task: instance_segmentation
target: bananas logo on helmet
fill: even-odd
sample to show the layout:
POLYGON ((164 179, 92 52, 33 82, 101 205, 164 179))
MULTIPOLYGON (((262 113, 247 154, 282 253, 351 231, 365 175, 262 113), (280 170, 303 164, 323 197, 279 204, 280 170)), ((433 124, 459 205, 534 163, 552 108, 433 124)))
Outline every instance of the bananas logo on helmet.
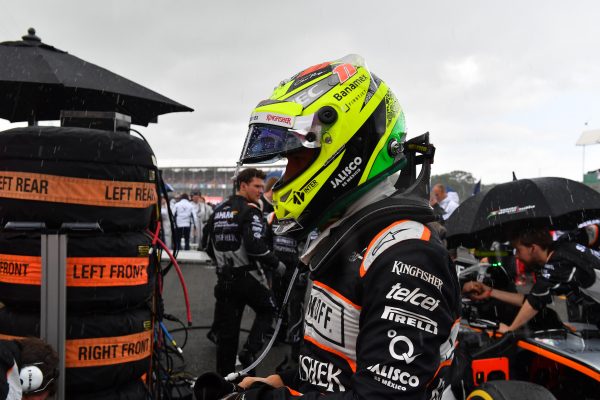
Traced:
POLYGON ((280 223, 278 233, 288 233, 299 238, 344 209, 368 189, 405 165, 402 147, 405 136, 404 116, 395 96, 384 82, 371 73, 360 56, 349 55, 338 60, 315 65, 280 83, 268 100, 261 101, 250 115, 249 128, 241 158, 241 163, 273 162, 286 157, 288 161, 285 173, 273 189, 273 203, 280 223))

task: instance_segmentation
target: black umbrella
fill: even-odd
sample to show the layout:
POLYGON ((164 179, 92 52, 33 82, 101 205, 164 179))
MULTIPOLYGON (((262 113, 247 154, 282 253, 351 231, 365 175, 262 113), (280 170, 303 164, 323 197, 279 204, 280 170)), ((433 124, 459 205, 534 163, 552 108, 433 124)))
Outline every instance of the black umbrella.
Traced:
POLYGON ((146 126, 151 122, 156 122, 157 116, 165 113, 194 110, 105 69, 80 59, 63 51, 42 43, 40 38, 35 35, 35 30, 30 27, 28 35, 22 37, 23 41, 0 43, 0 117, 12 122, 46 120, 59 120, 61 110, 94 111, 114 111, 131 116, 133 124, 146 126))
POLYGON ((548 177, 544 178, 522 179, 498 185, 469 198, 460 205, 446 222, 447 234, 449 246, 462 245, 472 247, 488 243, 494 240, 506 241, 506 231, 529 226, 547 226, 554 229, 573 229, 581 222, 600 217, 600 193, 581 183, 563 178, 548 177))

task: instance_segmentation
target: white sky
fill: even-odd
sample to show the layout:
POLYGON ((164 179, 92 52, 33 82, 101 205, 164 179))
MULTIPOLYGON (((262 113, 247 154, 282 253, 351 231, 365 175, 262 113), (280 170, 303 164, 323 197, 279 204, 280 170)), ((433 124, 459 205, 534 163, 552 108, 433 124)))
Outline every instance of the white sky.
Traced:
MULTIPOLYGON (((268 97, 276 83, 309 66, 354 52, 363 55, 371 69, 391 86, 404 109, 410 138, 429 130, 437 150, 433 173, 438 174, 458 169, 469 171, 486 183, 510 181, 513 169, 519 178, 556 175, 581 180, 582 148, 574 145, 583 130, 600 129, 600 1, 533 1, 387 0, 325 2, 321 0, 286 1, 117 0, 60 1, 28 0, 0 0, 0 40, 18 40, 32 26, 44 42, 138 82, 197 111, 193 113, 177 113, 159 117, 159 123, 142 130, 160 159, 200 159, 210 163, 234 163, 239 155, 247 128, 247 118, 258 101, 268 97)), ((600 168, 600 145, 586 147, 585 170, 600 168)), ((0 119, 0 129, 16 126, 0 119)))

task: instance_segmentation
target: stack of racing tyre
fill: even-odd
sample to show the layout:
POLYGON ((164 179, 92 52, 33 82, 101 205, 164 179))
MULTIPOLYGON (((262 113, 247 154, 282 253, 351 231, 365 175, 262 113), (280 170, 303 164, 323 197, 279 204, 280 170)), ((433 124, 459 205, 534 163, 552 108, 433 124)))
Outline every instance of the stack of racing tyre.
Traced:
MULTIPOLYGON (((147 395, 146 380, 150 375, 153 344, 153 293, 158 264, 155 253, 151 251, 151 236, 147 231, 156 224, 157 202, 157 171, 152 150, 146 142, 126 133, 80 128, 50 127, 26 127, 0 132, 0 277, 0 332, 0 339, 40 335, 41 234, 65 232, 68 236, 67 255, 67 317, 65 355, 65 391, 67 399, 145 399, 147 395), (8 222, 43 222, 47 228, 43 231, 4 230, 8 222), (61 230, 65 223, 97 223, 100 229, 83 231, 61 230)), ((50 264, 48 274, 56 273, 58 266, 50 264)))

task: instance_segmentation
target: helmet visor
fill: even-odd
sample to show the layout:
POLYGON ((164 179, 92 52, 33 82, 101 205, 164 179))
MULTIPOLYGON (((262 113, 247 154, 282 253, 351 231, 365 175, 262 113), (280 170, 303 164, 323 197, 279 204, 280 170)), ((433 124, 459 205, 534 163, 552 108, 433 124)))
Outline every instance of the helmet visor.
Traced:
POLYGON ((241 156, 241 163, 247 163, 274 162, 284 157, 288 154, 303 148, 315 148, 320 146, 321 133, 319 129, 314 129, 313 125, 314 115, 294 118, 287 117, 287 120, 291 120, 288 126, 260 123, 254 123, 250 124, 244 147, 241 156))

